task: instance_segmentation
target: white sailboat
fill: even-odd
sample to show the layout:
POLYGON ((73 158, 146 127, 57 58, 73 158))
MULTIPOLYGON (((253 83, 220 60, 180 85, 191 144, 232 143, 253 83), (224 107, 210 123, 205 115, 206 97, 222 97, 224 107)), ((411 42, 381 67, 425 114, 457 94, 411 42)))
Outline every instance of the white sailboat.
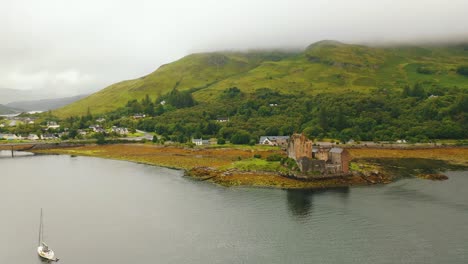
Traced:
POLYGON ((39 244, 37 250, 38 255, 43 259, 47 261, 53 261, 57 262, 59 259, 55 257, 55 255, 54 251, 49 248, 47 244, 43 241, 43 220, 42 207, 41 210, 40 219, 39 238, 39 244))

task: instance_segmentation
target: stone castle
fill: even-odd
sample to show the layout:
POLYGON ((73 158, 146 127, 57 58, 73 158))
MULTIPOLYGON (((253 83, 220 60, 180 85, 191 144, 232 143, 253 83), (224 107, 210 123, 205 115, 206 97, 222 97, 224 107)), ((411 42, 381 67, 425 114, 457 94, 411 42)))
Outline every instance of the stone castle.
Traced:
POLYGON ((288 157, 296 160, 299 169, 304 173, 313 172, 317 175, 324 176, 336 176, 349 173, 349 167, 350 155, 346 149, 335 147, 317 147, 313 146, 313 142, 305 137, 303 134, 293 134, 290 139, 287 150, 288 157))

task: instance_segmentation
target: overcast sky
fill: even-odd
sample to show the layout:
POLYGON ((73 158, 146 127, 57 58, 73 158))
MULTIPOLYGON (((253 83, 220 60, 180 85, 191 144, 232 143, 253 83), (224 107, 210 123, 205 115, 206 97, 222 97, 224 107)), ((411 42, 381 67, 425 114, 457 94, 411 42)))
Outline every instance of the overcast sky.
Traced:
POLYGON ((115 82, 139 77, 150 73, 162 64, 170 62, 194 52, 219 50, 290 47, 303 48, 317 40, 332 39, 347 42, 397 42, 421 39, 432 40, 468 36, 468 0, 256 0, 173 0, 167 1, 147 0, 0 0, 0 88, 42 90, 50 97, 81 94, 99 90, 115 82))

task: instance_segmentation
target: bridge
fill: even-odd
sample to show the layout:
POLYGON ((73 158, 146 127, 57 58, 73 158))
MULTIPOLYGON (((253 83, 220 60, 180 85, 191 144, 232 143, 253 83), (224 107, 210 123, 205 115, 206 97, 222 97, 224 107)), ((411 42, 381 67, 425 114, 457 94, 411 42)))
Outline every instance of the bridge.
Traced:
POLYGON ((14 152, 17 151, 25 151, 30 150, 34 148, 38 145, 43 145, 48 143, 44 143, 40 142, 42 143, 10 143, 0 144, 0 150, 7 150, 11 151, 11 154, 13 158, 14 156, 14 152))
POLYGON ((48 144, 44 142, 40 142, 38 143, 10 143, 0 144, 0 150, 14 150, 19 151, 28 150, 33 148, 37 145, 43 145, 48 144))

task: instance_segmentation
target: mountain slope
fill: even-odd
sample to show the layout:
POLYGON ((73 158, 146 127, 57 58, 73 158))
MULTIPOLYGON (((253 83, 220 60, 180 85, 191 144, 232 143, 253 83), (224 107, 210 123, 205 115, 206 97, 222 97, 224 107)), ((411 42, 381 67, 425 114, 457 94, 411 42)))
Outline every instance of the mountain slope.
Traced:
POLYGON ((224 52, 193 54, 161 67, 153 73, 138 79, 121 82, 110 86, 90 96, 58 110, 53 113, 59 116, 82 115, 89 109, 94 114, 104 113, 125 105, 130 99, 140 99, 147 95, 154 99, 174 89, 190 91, 199 103, 215 102, 227 88, 236 87, 245 93, 252 93, 261 88, 269 88, 283 94, 299 94, 314 95, 326 92, 339 94, 353 92, 370 93, 378 89, 401 89, 406 85, 413 85, 418 82, 424 82, 447 88, 454 87, 468 88, 468 77, 458 74, 456 69, 462 65, 468 65, 468 48, 462 45, 415 47, 408 46, 400 47, 370 47, 359 45, 351 45, 333 41, 322 41, 311 45, 302 52, 293 53, 271 52, 252 52, 244 53, 224 52))
POLYGON ((78 95, 78 96, 50 99, 46 99, 27 101, 18 101, 9 103, 4 106, 19 109, 26 111, 44 111, 51 110, 65 106, 83 98, 88 95, 78 95))
POLYGON ((245 53, 225 52, 221 53, 210 53, 192 54, 172 63, 164 65, 151 74, 137 79, 120 82, 112 85, 88 97, 54 112, 60 116, 78 115, 86 113, 88 108, 94 113, 102 113, 113 110, 126 104, 128 100, 135 99, 140 99, 149 94, 153 99, 176 88, 180 90, 190 90, 194 91, 207 88, 217 82, 232 76, 246 72, 256 67, 264 60, 279 60, 290 55, 289 53, 275 52, 265 52, 245 53))
POLYGON ((22 112, 23 110, 15 108, 10 107, 0 104, 0 115, 14 114, 22 112))

